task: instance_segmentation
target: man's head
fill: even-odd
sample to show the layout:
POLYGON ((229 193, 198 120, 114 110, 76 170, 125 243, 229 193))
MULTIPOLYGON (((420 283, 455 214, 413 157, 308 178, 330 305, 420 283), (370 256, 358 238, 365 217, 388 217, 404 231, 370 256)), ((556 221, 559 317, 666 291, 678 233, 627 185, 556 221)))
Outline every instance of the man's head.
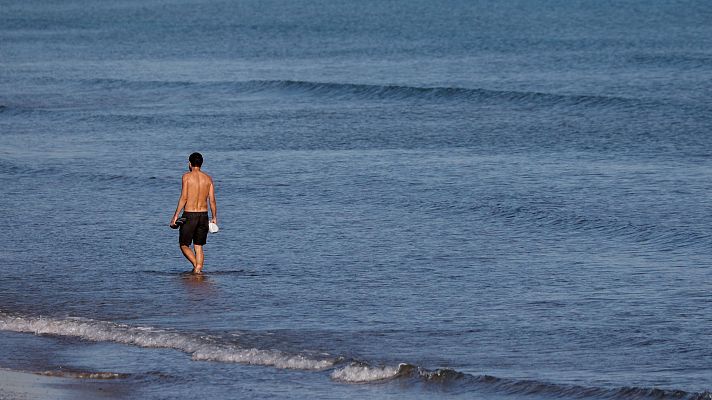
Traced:
POLYGON ((193 152, 189 157, 189 162, 191 167, 196 167, 200 168, 201 167, 203 162, 203 158, 201 154, 197 152, 193 152))

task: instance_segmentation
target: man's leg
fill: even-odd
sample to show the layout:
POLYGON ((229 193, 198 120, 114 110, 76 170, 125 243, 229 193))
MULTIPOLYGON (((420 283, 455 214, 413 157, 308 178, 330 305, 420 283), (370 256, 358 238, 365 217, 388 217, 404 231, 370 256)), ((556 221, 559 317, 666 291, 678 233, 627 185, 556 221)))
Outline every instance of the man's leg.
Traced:
MULTIPOLYGON (((194 270, 195 272, 197 260, 196 262, 196 256, 189 246, 185 245, 180 245, 180 248, 183 254, 191 263, 193 267, 193 272, 194 270)), ((201 252, 202 254, 202 250, 201 248, 201 252)))
POLYGON ((204 261, 204 257, 203 246, 201 245, 194 245, 196 261, 195 265, 194 272, 199 273, 201 272, 203 267, 204 261))

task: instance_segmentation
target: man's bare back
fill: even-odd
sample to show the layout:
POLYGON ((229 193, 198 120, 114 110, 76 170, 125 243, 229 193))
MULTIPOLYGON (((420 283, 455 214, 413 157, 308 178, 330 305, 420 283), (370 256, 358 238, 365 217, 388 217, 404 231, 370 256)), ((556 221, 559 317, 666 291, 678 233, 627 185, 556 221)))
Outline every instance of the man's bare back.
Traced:
POLYGON ((193 169, 195 170, 185 173, 182 178, 183 188, 185 192, 186 202, 184 207, 184 211, 189 212, 195 212, 208 211, 208 198, 213 187, 211 177, 198 169, 193 169))
POLYGON ((208 203, 212 214, 211 222, 217 224, 217 211, 213 181, 209 175, 201 171, 203 159, 201 153, 193 153, 189 158, 189 167, 190 171, 182 176, 182 186, 181 193, 176 210, 170 224, 174 228, 182 209, 184 222, 180 226, 179 242, 182 253, 193 264, 193 273, 201 273, 204 260, 203 246, 206 242, 208 230, 208 203), (189 248, 192 243, 193 249, 189 248))

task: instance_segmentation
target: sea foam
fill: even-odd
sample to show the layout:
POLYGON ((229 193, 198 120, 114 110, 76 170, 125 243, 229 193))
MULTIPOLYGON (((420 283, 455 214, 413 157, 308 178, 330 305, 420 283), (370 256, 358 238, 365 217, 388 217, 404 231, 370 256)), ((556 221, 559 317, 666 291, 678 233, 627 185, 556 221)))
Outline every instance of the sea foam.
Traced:
MULTIPOLYGON (((278 350, 268 350, 242 347, 237 344, 218 337, 200 336, 151 327, 142 327, 81 318, 55 318, 18 315, 0 312, 0 330, 47 335, 69 336, 96 342, 111 342, 150 348, 170 348, 190 354, 193 360, 261 365, 284 369, 314 370, 318 371, 331 369, 330 376, 334 381, 353 384, 376 383, 399 379, 436 384, 452 384, 456 382, 466 390, 480 390, 484 388, 498 392, 516 394, 547 395, 557 397, 594 397, 603 398, 712 400, 712 395, 709 391, 697 392, 640 387, 606 388, 559 384, 535 380, 523 380, 500 378, 487 375, 469 375, 450 369, 429 370, 412 364, 401 363, 396 366, 374 366, 366 363, 353 361, 347 365, 340 365, 343 360, 339 358, 327 359, 312 358, 298 354, 291 354, 278 350)), ((89 379, 111 379, 124 378, 129 375, 108 372, 64 371, 46 371, 38 374, 89 379)))
POLYGON ((375 367, 361 364, 354 363, 348 366, 332 371, 331 378, 337 381, 352 383, 366 383, 391 379, 397 377, 402 367, 407 364, 401 364, 397 367, 389 366, 379 366, 375 367))
POLYGON ((242 347, 234 343, 221 341, 220 339, 175 332, 151 327, 138 327, 110 322, 79 318, 66 318, 62 319, 42 317, 19 316, 0 312, 0 330, 48 335, 68 336, 96 342, 111 342, 150 348, 170 348, 190 354, 193 360, 225 362, 270 366, 283 369, 320 370, 333 366, 335 359, 314 359, 300 355, 290 354, 277 350, 268 350, 242 347))

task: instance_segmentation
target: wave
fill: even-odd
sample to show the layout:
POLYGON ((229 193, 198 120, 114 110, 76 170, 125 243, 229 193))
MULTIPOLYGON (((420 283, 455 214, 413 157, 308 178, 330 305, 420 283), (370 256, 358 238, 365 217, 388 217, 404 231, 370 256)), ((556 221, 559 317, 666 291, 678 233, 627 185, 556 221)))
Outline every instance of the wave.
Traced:
POLYGON ((221 81, 213 82, 167 81, 137 81, 110 79, 93 79, 81 82, 91 86, 99 86, 105 90, 159 90, 184 89, 207 90, 211 92, 238 92, 244 94, 255 94, 267 92, 276 92, 309 95, 330 100, 409 100, 433 102, 446 101, 459 101, 481 103, 509 103, 546 106, 633 106, 638 107, 647 101, 639 99, 614 96, 559 94, 531 91, 518 91, 459 87, 387 85, 286 80, 221 81))
POLYGON ((333 366, 337 359, 317 359, 299 355, 293 355, 277 350, 267 350, 252 348, 244 348, 234 343, 226 343, 210 337, 193 335, 148 327, 135 327, 109 322, 78 318, 58 319, 54 318, 21 316, 0 312, 0 330, 29 333, 40 335, 53 335, 74 337, 95 342, 111 342, 150 348, 170 348, 190 354, 193 360, 220 361, 269 366, 285 369, 320 370, 333 366))
POLYGON ((633 63, 644 64, 658 67, 663 66, 683 66, 689 68, 709 68, 712 62, 712 55, 704 53, 695 53, 666 52, 662 53, 648 53, 636 54, 628 57, 628 60, 633 63))
POLYGON ((336 370, 331 373, 331 378, 335 380, 350 383, 363 383, 386 380, 394 378, 398 376, 402 366, 406 364, 401 364, 397 367, 386 366, 376 367, 371 367, 367 365, 354 363, 354 364, 336 370))
POLYGON ((126 184, 146 185, 166 187, 172 187, 175 183, 175 177, 171 176, 141 175, 130 175, 111 173, 105 173, 97 171, 84 170, 77 172, 70 171, 60 166, 55 166, 37 167, 29 165, 16 164, 9 161, 0 166, 0 174, 5 174, 29 177, 54 177, 59 179, 66 178, 75 181, 79 179, 85 182, 94 182, 98 183, 111 182, 126 184))
POLYGON ((337 381, 349 383, 362 383, 381 382, 399 378, 416 379, 427 382, 436 382, 445 383, 461 379, 468 375, 451 369, 439 369, 431 371, 411 364, 401 363, 397 367, 389 366, 371 366, 367 364, 358 362, 354 362, 347 366, 334 370, 331 374, 331 378, 337 381))
POLYGON ((78 371, 56 370, 50 370, 48 371, 34 372, 35 374, 45 376, 79 379, 103 380, 120 379, 125 379, 131 376, 131 374, 114 372, 92 371, 78 371))
MULTIPOLYGON (((246 348, 218 337, 191 334, 150 327, 141 327, 81 318, 53 318, 38 316, 25 316, 0 312, 0 330, 47 335, 68 336, 96 342, 112 342, 148 348, 170 348, 190 354, 193 361, 208 361, 271 366, 275 368, 318 371, 328 371, 332 381, 348 384, 372 384, 392 382, 446 386, 454 390, 469 392, 488 392, 515 395, 549 396, 567 398, 626 399, 655 399, 712 400, 712 393, 639 387, 608 388, 561 384, 532 380, 502 378, 489 375, 473 375, 446 368, 430 370, 413 364, 401 363, 396 366, 374 365, 364 362, 345 359, 341 357, 320 358, 299 354, 291 354, 283 351, 246 348)), ((84 379, 125 379, 132 374, 109 372, 73 371, 41 371, 39 374, 84 379)))
POLYGON ((539 226, 549 226, 559 230, 575 233, 585 231, 598 233, 603 235, 627 239, 635 243, 653 246, 666 250, 671 250, 685 248, 708 248, 712 243, 712 234, 705 231, 687 226, 683 227, 667 226, 645 222, 640 219, 611 216, 600 216, 586 215, 566 207, 551 205, 547 207, 535 204, 519 205, 496 202, 488 203, 484 202, 474 206, 462 206, 463 212, 478 212, 510 222, 515 222, 519 227, 523 224, 533 224, 539 226))
POLYGON ((608 237, 622 238, 633 243, 652 246, 666 251, 685 248, 705 249, 712 245, 712 233, 708 232, 700 227, 680 224, 674 225, 651 222, 643 216, 642 212, 637 214, 615 214, 598 215, 588 214, 567 204, 552 200, 551 202, 529 199, 506 202, 496 198, 478 200, 475 204, 468 199, 429 204, 425 202, 417 203, 417 206, 432 212, 460 213, 464 215, 478 214, 486 218, 492 218, 512 224, 514 229, 523 229, 524 226, 549 227, 558 232, 567 232, 572 233, 591 232, 608 237))
POLYGON ((712 393, 708 391, 704 392, 688 392, 681 390, 670 390, 657 388, 631 387, 606 388, 552 383, 534 380, 525 380, 502 378, 489 375, 476 375, 466 374, 449 368, 432 370, 425 369, 412 364, 402 363, 396 367, 384 366, 371 366, 361 363, 353 363, 350 365, 336 370, 331 373, 332 379, 342 382, 363 384, 368 383, 382 383, 394 380, 403 380, 415 382, 457 386, 463 390, 483 390, 511 395, 548 396, 567 398, 626 399, 655 399, 712 400, 712 393))
POLYGON ((420 211, 431 213, 446 213, 450 215, 478 215, 487 220, 495 220, 509 224, 514 231, 545 227, 550 231, 569 234, 593 233, 598 237, 623 239, 629 242, 652 247, 665 251, 685 249, 694 249, 705 250, 712 246, 712 233, 705 229, 701 225, 660 223, 645 217, 642 211, 638 213, 587 213, 579 208, 563 202, 546 198, 517 198, 510 200, 500 194, 494 197, 484 198, 474 201, 468 198, 429 201, 425 199, 408 200, 407 206, 411 206, 420 211))
POLYGON ((55 106, 45 103, 40 103, 26 104, 20 103, 16 104, 12 104, 0 105, 0 114, 4 114, 9 117, 20 116, 53 116, 59 111, 64 112, 61 106, 55 106))
POLYGON ((124 380, 143 381, 148 378, 153 379, 158 379, 162 380, 175 379, 175 377, 163 373, 159 371, 149 371, 136 374, 130 373, 107 371, 98 371, 60 367, 60 369, 44 370, 11 369, 5 368, 0 368, 0 372, 5 371, 24 374, 30 374, 42 376, 83 380, 124 380))
POLYGON ((521 380, 500 378, 487 375, 469 376, 472 383, 485 385, 499 392, 520 395, 545 395, 557 397, 578 398, 623 399, 661 399, 712 400, 712 392, 688 392, 680 390, 670 390, 655 388, 632 387, 607 388, 557 384, 531 380, 521 380))

